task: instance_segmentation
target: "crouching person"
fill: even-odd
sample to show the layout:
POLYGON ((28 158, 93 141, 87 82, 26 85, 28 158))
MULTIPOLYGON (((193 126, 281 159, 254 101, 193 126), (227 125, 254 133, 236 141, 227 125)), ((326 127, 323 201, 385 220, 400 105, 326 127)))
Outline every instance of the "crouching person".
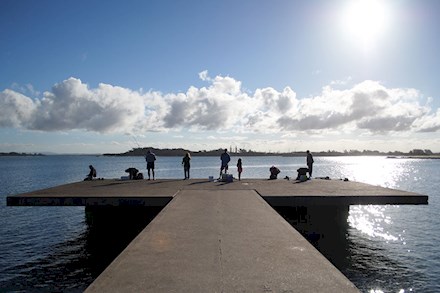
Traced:
POLYGON ((137 177, 139 170, 135 168, 131 167, 127 169, 126 168, 125 172, 129 173, 129 179, 132 180, 137 179, 137 177))
POLYGON ((84 180, 84 181, 88 181, 91 180, 97 176, 97 173, 95 168, 91 165, 89 165, 90 172, 89 173, 84 180))
POLYGON ((281 172, 277 167, 273 166, 270 169, 270 178, 268 179, 274 180, 272 179, 277 179, 278 174, 281 172))

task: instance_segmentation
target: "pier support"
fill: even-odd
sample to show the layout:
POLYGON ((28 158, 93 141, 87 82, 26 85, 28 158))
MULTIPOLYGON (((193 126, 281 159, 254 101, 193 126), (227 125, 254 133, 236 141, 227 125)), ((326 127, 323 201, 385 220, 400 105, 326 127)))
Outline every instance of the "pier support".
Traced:
POLYGON ((333 241, 337 238, 345 237, 348 226, 349 205, 311 205, 309 206, 281 207, 274 207, 283 217, 312 243, 317 241, 324 242, 333 241))
POLYGON ((86 206, 85 211, 86 223, 90 226, 101 226, 103 225, 111 227, 118 226, 125 226, 126 224, 135 223, 143 227, 153 219, 162 209, 162 207, 155 207, 133 206, 86 206))

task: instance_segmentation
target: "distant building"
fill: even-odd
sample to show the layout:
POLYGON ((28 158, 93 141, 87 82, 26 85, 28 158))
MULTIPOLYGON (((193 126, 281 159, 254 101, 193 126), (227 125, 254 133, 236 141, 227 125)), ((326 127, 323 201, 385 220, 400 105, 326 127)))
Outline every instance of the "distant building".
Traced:
POLYGON ((429 150, 415 149, 414 148, 411 152, 410 150, 410 154, 413 155, 429 155, 433 153, 429 150))
POLYGON ((433 155, 433 152, 431 150, 427 149, 424 150, 424 151, 426 155, 433 155))

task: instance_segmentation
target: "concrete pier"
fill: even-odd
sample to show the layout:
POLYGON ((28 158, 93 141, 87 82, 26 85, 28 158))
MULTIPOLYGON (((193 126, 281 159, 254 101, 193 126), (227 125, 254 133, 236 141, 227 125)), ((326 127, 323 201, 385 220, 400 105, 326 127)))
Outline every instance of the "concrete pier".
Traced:
POLYGON ((254 190, 259 194, 272 206, 334 205, 375 204, 428 204, 428 196, 409 192, 349 181, 315 179, 301 183, 294 181, 282 180, 248 179, 229 183, 210 181, 205 179, 177 180, 170 179, 150 181, 144 180, 126 180, 111 179, 105 180, 83 181, 7 197, 7 205, 12 206, 135 206, 165 206, 180 190, 254 190))
POLYGON ((354 285, 344 276, 278 214, 253 190, 183 190, 173 200, 138 236, 90 286, 85 292, 358 292, 354 285))
POLYGON ((113 179, 79 182, 7 197, 7 206, 85 206, 91 220, 99 220, 99 213, 107 214, 110 210, 121 209, 128 213, 132 209, 162 209, 156 217, 88 288, 88 292, 358 292, 355 286, 271 207, 292 208, 296 211, 299 223, 308 222, 308 233, 324 237, 320 233, 333 223, 346 220, 350 204, 428 204, 428 197, 424 195, 348 181, 315 179, 300 183, 295 181, 254 179, 227 183, 201 179, 183 180, 121 180, 113 179))

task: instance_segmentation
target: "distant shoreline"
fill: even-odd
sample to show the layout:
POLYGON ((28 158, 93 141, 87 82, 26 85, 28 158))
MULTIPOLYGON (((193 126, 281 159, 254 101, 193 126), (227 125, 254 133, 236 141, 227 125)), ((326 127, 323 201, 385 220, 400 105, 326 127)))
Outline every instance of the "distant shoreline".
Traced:
POLYGON ((38 153, 22 153, 12 152, 4 153, 6 152, 2 152, 1 151, 0 156, 45 156, 44 154, 38 153))
MULTIPOLYGON (((183 149, 167 149, 145 148, 136 148, 129 151, 122 153, 85 154, 68 154, 46 153, 48 154, 38 153, 0 152, 0 157, 21 156, 19 157, 52 156, 95 156, 134 157, 145 156, 148 150, 152 151, 156 156, 169 157, 182 157, 188 152, 194 157, 200 156, 207 157, 216 157, 221 155, 224 151, 224 149, 220 149, 208 151, 191 151, 183 149)), ((399 152, 358 151, 352 151, 347 152, 329 151, 312 152, 315 157, 335 157, 348 156, 352 157, 369 156, 380 156, 392 159, 440 159, 440 153, 415 154, 412 152, 407 153, 399 152)), ((306 151, 296 152, 285 152, 281 153, 248 151, 246 150, 240 150, 240 152, 229 152, 230 155, 236 157, 267 157, 271 156, 286 157, 302 157, 306 156, 306 151)))
MULTIPOLYGON (((325 151, 313 152, 313 155, 317 157, 346 156, 386 156, 390 158, 424 158, 428 159, 430 158, 435 159, 440 158, 440 154, 435 154, 428 150, 425 151, 421 150, 414 150, 406 153, 402 152, 383 152, 367 150, 361 151, 353 150, 341 152, 329 150, 331 151, 325 151)), ((183 156, 189 152, 193 156, 219 156, 223 153, 225 149, 219 149, 207 151, 192 151, 179 148, 180 149, 159 149, 151 147, 146 148, 135 148, 124 153, 113 153, 115 154, 107 153, 103 154, 103 156, 145 156, 148 151, 152 151, 156 156, 183 156)), ((272 156, 295 157, 302 157, 306 156, 306 151, 272 153, 274 152, 260 152, 242 149, 238 150, 236 148, 235 152, 231 150, 228 152, 232 156, 240 156, 244 157, 249 156, 272 156)))
POLYGON ((394 159, 440 159, 440 155, 422 155, 418 156, 387 156, 387 158, 394 159))

